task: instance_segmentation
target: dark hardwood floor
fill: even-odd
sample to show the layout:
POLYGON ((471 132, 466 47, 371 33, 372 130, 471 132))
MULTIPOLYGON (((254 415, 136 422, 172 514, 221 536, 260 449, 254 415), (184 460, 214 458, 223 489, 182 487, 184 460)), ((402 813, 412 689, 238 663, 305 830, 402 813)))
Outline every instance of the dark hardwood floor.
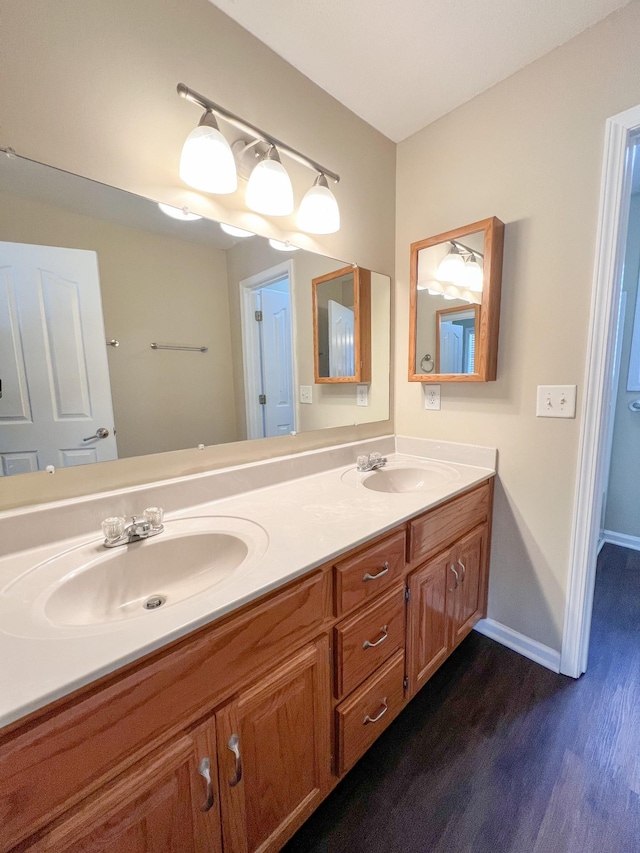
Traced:
POLYGON ((606 544, 599 561, 588 672, 577 681, 553 673, 473 632, 286 846, 286 853, 571 853, 640 853, 640 553, 606 544))

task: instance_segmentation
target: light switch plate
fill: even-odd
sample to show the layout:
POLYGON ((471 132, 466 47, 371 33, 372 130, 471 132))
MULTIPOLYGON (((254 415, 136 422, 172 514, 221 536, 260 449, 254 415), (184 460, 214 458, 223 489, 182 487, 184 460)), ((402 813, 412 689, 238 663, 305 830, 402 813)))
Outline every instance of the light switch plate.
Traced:
POLYGON ((368 385, 364 384, 357 384, 356 405, 365 407, 369 404, 368 400, 369 390, 368 385))
POLYGON ((576 405, 577 385, 552 385, 544 386, 542 385, 537 387, 537 394, 536 415, 540 417, 563 418, 575 418, 576 412, 576 405))
POLYGON ((424 406, 425 410, 441 410, 441 387, 439 384, 423 383, 424 401, 424 406))
POLYGON ((299 388, 299 400, 301 404, 312 404, 312 386, 301 385, 299 388))

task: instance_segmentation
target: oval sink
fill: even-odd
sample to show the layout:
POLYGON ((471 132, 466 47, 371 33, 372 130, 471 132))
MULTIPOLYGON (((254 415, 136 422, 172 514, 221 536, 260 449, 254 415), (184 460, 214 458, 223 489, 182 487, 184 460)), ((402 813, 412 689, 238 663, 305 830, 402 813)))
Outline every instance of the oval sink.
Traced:
POLYGON ((393 463, 370 472, 359 472, 353 468, 343 474, 342 479, 352 485, 364 487, 373 491, 388 493, 409 493, 430 490, 459 479, 459 472, 445 463, 429 462, 416 463, 393 463))
POLYGON ((211 589, 227 580, 237 578, 254 567, 256 560, 266 552, 268 536, 262 527, 245 519, 209 516, 166 521, 164 532, 152 538, 110 549, 95 541, 67 551, 31 569, 3 590, 28 607, 30 619, 63 629, 110 625, 145 616, 152 619, 152 613, 211 589))

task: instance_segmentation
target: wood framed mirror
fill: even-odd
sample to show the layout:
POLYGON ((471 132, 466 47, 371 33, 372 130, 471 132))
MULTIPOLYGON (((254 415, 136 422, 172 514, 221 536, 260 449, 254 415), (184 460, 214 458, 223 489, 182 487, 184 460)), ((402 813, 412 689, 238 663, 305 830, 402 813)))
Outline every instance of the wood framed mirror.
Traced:
POLYGON ((409 381, 424 382, 484 382, 496 379, 504 232, 504 223, 493 217, 411 244, 409 358, 409 381))
POLYGON ((313 299, 314 364, 315 382, 320 384, 335 383, 369 383, 371 379, 371 271, 362 268, 349 266, 312 279, 313 299))

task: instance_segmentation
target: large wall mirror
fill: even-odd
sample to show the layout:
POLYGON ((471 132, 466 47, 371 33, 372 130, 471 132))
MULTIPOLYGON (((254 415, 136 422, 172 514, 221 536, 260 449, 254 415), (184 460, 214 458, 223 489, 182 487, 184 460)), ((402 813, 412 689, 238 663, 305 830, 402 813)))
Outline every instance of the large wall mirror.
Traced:
POLYGON ((346 262, 302 250, 278 251, 265 237, 229 235, 216 222, 202 218, 190 221, 177 209, 178 220, 165 215, 153 201, 15 156, 0 156, 0 475, 27 473, 52 465, 59 467, 389 419, 390 313, 390 278, 371 273, 371 322, 376 330, 367 407, 356 403, 356 387, 314 384, 312 280, 344 268, 346 262))
POLYGON ((496 378, 504 224, 494 217, 411 244, 409 381, 430 382, 490 381, 496 378))

